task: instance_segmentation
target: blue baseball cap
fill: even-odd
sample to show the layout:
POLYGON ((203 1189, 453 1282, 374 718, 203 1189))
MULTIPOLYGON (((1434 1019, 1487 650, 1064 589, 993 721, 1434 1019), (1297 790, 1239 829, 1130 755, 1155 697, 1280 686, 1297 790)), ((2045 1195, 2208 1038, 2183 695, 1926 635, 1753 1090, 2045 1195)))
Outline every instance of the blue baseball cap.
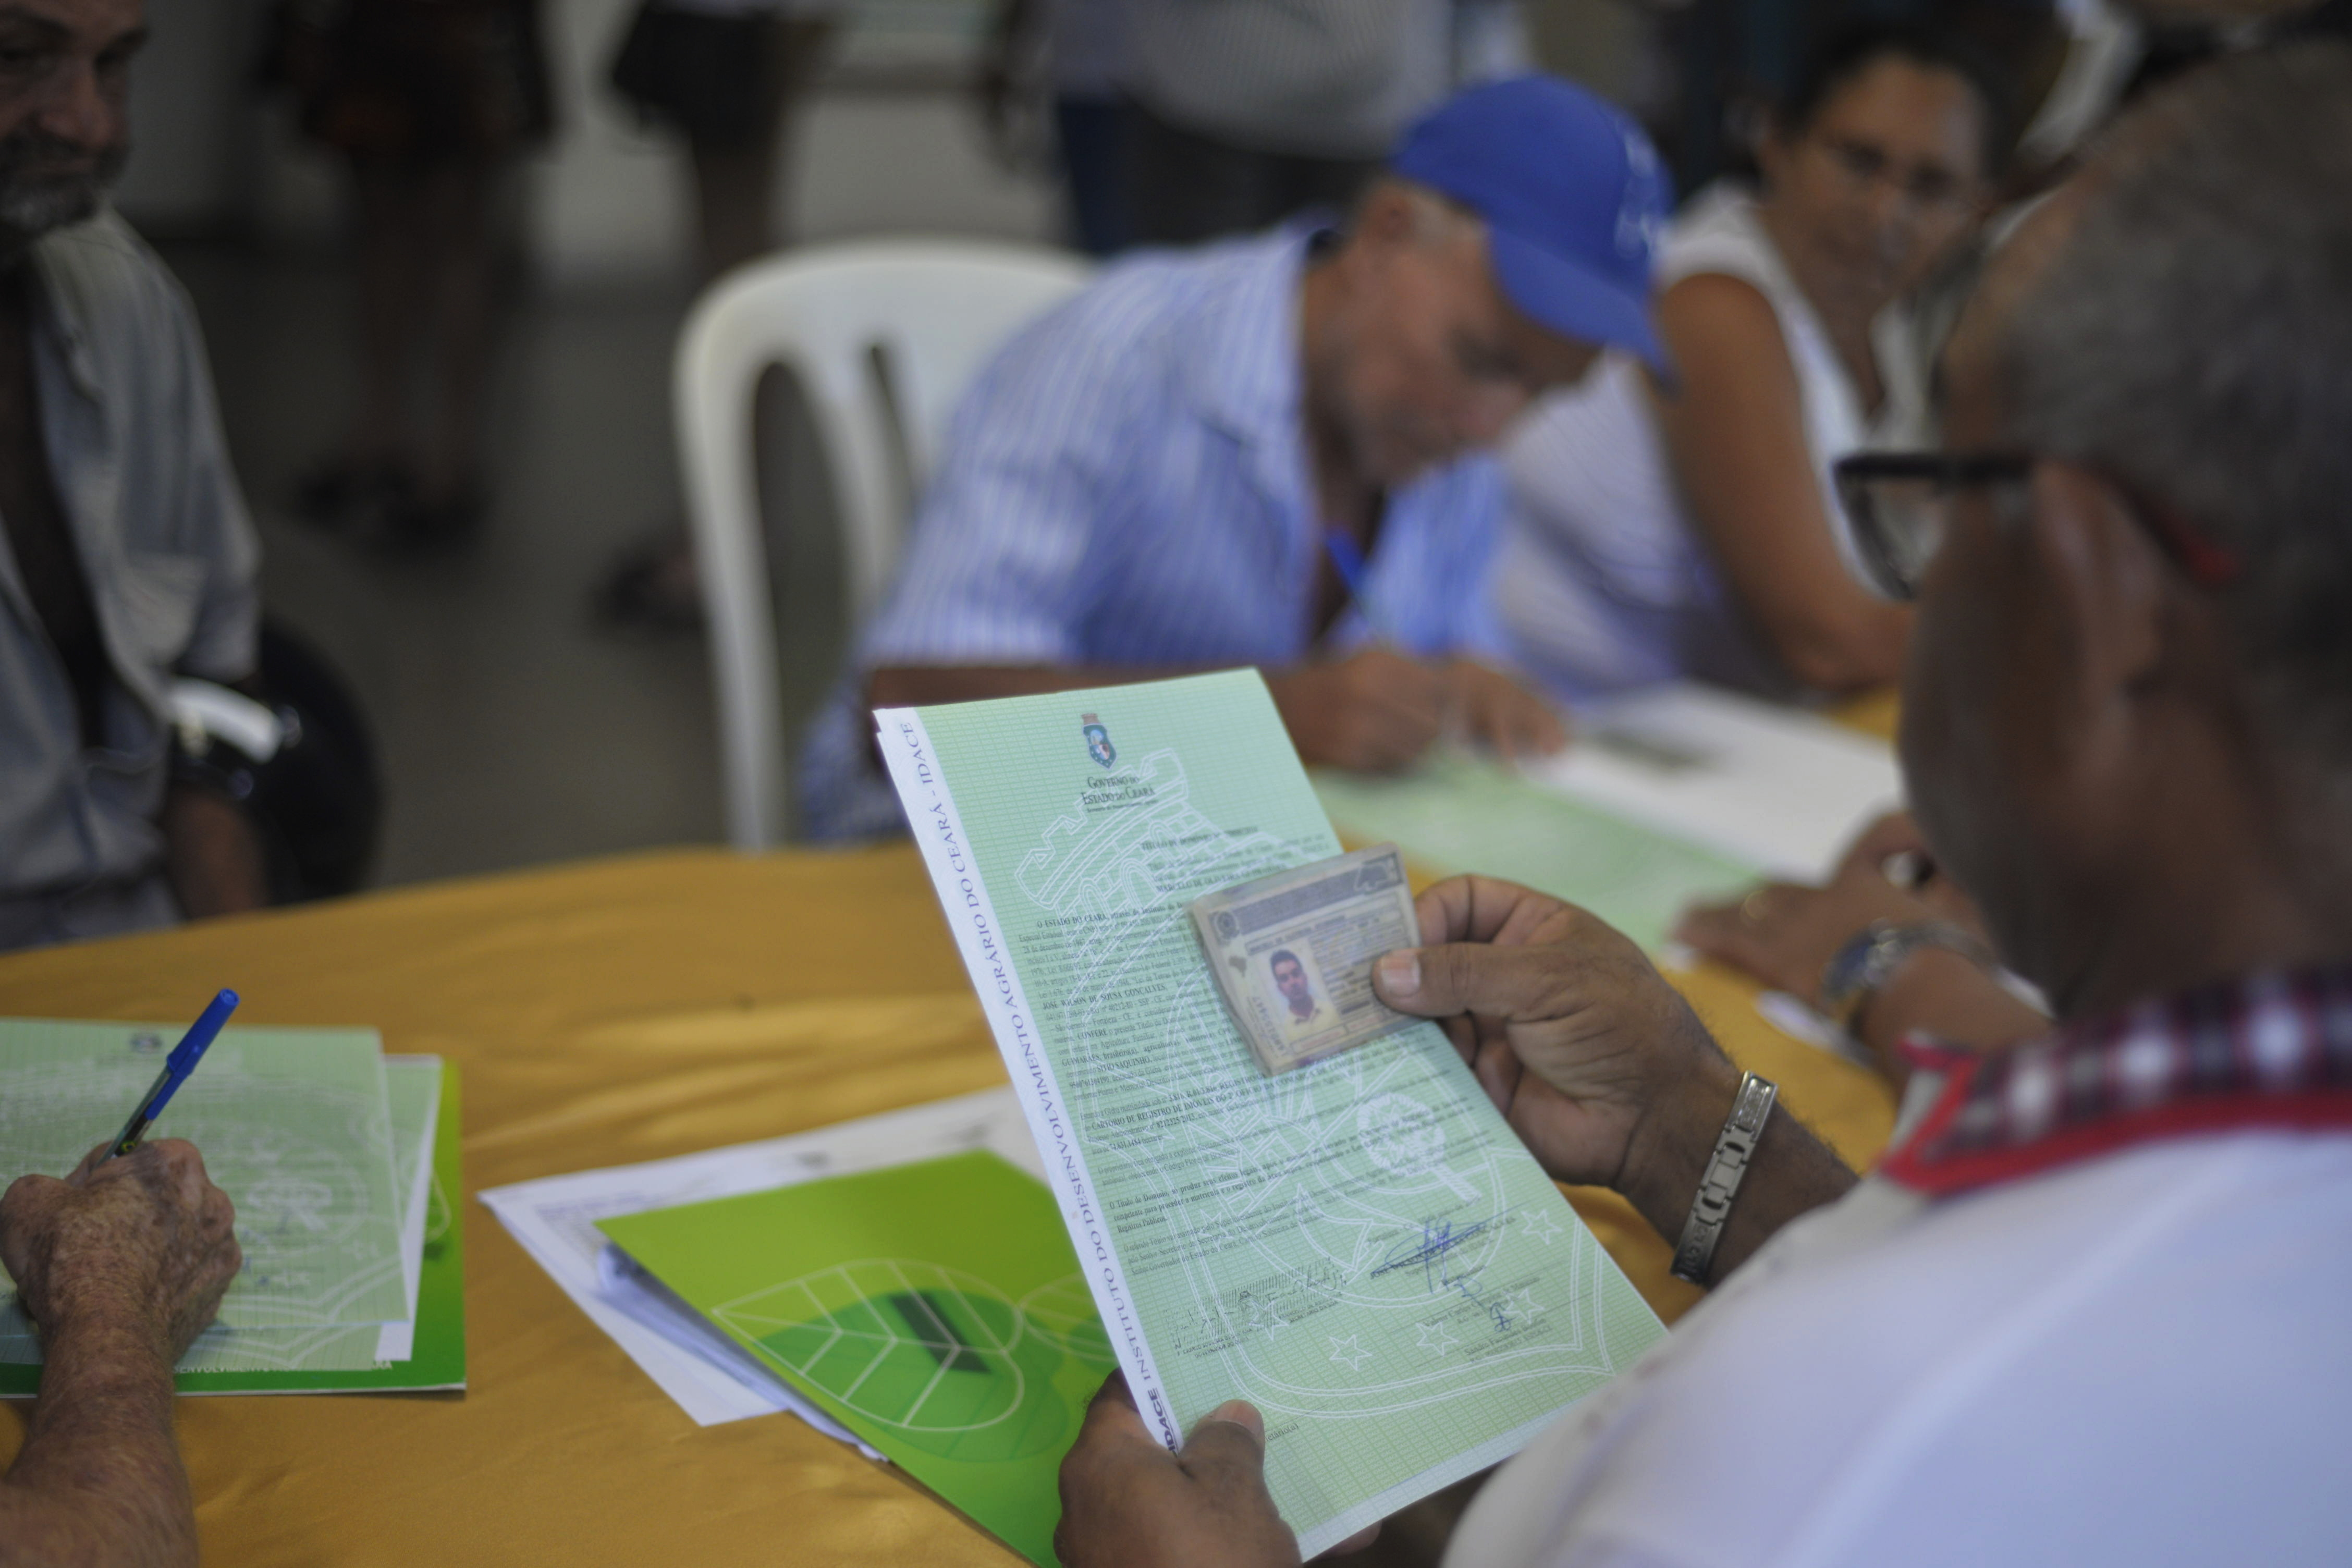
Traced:
POLYGON ((1669 368, 1651 320, 1652 262, 1670 200, 1667 179, 1651 142, 1633 120, 1592 94, 1559 79, 1537 73, 1472 87, 1442 103, 1407 131, 1390 165, 1397 176, 1433 189, 1475 212, 1487 225, 1493 269, 1510 302, 1538 324, 1573 340, 1631 350, 1664 374, 1669 368))

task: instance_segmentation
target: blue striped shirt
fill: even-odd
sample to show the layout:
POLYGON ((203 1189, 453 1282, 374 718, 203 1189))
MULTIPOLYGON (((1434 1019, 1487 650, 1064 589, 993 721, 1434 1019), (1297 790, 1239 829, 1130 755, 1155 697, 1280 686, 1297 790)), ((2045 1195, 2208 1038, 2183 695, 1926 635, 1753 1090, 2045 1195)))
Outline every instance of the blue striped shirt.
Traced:
MULTIPOLYGON (((956 414, 895 586, 856 647, 851 668, 805 739, 800 781, 810 835, 834 838, 892 831, 901 826, 895 799, 869 759, 870 719, 859 703, 866 672, 887 667, 1069 665, 1167 667, 1295 666, 1309 657, 1322 540, 1303 429, 1298 302, 1309 227, 1297 226, 1196 251, 1151 253, 1124 263, 1015 336, 978 376, 956 414)), ((1426 474, 1391 494, 1363 586, 1379 637, 1417 654, 1497 656, 1500 643, 1482 587, 1504 508, 1500 469, 1482 454, 1426 474)), ((1351 605, 1329 637, 1341 648, 1374 636, 1361 605, 1351 605)))

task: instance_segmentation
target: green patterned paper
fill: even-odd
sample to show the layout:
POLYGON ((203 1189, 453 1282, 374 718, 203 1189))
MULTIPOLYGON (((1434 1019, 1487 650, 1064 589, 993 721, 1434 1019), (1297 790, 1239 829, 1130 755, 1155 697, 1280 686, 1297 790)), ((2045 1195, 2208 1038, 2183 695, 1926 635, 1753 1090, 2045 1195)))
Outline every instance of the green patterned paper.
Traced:
POLYGON ((1227 1397, 1247 1397, 1266 1414, 1269 1485, 1308 1556, 1436 1488, 1498 1461, 1635 1356, 1663 1331, 1507 1126, 1435 1026, 1423 1025, 1276 1079, 1264 1075, 1223 1009, 1183 906, 1197 895, 1339 852, 1339 845, 1258 676, 1242 672, 1144 685, 879 714, 883 750, 1045 1156, 1050 1183, 1148 1421, 1171 1439, 1227 1397))
POLYGON ((602 1231, 672 1290, 852 1430, 1034 1562, 1052 1565, 1058 1462, 1113 1361, 1052 1198, 1034 1179, 983 1151, 599 1222, 602 1231))
POLYGON ((1728 897, 1754 882, 1759 868, 1652 829, 1526 780, 1504 766, 1461 752, 1440 753, 1405 775, 1378 778, 1319 769, 1313 779, 1318 796, 1340 831, 1361 842, 1394 841, 1414 865, 1439 875, 1475 873, 1506 878, 1579 904, 1654 952, 1664 942, 1682 910, 1695 901, 1728 897))
POLYGON ((246 1371, 194 1369, 185 1361, 175 1377, 180 1393, 193 1394, 463 1391, 467 1384, 459 1077, 455 1064, 443 1063, 439 1077, 440 1102, 435 1130, 432 1178, 427 1191, 415 1330, 411 1355, 405 1361, 375 1360, 372 1343, 352 1342, 350 1364, 314 1356, 297 1365, 278 1365, 246 1371))
MULTIPOLYGON (((398 1247, 400 1215, 383 1055, 373 1030, 225 1029, 148 1135, 195 1142, 213 1178, 234 1199, 246 1264, 223 1303, 218 1321, 229 1329, 343 1327, 401 1321, 407 1312, 398 1247)), ((0 1022, 0 1180, 34 1171, 62 1177, 94 1146, 112 1135, 155 1077, 170 1044, 185 1027, 12 1018, 0 1022)))

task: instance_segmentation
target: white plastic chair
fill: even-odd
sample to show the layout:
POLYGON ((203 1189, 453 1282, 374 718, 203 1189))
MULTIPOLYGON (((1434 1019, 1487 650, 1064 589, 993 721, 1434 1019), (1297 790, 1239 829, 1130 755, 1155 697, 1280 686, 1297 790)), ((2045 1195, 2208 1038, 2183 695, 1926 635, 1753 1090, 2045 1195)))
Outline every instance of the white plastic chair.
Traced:
POLYGON ((745 267, 716 282, 697 303, 680 336, 673 368, 676 431, 712 652, 730 842, 752 853, 782 839, 786 776, 771 584, 752 463, 751 399, 761 373, 780 363, 799 380, 825 453, 843 531, 854 630, 863 626, 890 578, 906 525, 958 398, 985 359, 1015 328, 1076 289, 1089 273, 1082 258, 1057 251, 982 242, 893 241, 816 248, 745 267))

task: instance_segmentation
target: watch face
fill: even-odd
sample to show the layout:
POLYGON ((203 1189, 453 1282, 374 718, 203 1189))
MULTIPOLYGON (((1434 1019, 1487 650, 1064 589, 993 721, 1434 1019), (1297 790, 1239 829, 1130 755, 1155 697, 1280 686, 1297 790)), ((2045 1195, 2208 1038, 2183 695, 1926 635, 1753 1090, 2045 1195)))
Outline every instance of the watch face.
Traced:
POLYGON ((1823 1009, 1834 1016, 1848 998, 1866 983, 1872 961, 1893 933, 1884 921, 1874 921, 1842 945, 1825 968, 1822 985, 1823 1009))

